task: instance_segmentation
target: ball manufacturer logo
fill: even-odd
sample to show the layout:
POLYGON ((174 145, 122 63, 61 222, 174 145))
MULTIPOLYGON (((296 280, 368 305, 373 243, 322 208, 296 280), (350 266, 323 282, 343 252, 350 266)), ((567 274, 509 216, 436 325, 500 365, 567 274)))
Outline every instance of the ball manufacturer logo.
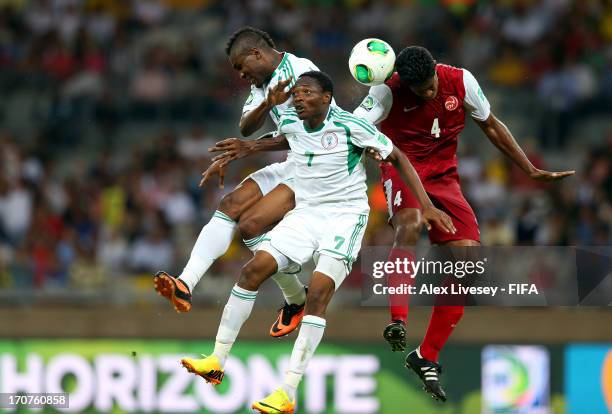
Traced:
POLYGON ((458 108, 459 102, 456 96, 448 96, 445 101, 445 106, 446 110, 451 111, 453 111, 458 108))
POLYGON ((374 98, 370 96, 367 96, 361 104, 360 107, 364 108, 365 110, 370 111, 374 106, 374 98))
POLYGON ((335 133, 330 132, 326 133, 325 133, 321 139, 321 143, 324 149, 329 150, 330 150, 336 147, 338 143, 338 138, 335 133))

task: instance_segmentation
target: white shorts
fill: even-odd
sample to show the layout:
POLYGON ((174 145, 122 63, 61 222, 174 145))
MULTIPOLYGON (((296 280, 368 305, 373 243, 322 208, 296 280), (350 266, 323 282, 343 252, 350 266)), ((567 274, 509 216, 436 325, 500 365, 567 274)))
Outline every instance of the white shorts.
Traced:
POLYGON ((293 190, 294 166, 293 162, 289 160, 287 161, 271 164, 249 175, 246 179, 251 178, 256 182, 264 196, 278 185, 283 183, 293 190))
POLYGON ((324 209, 317 207, 305 207, 290 211, 278 224, 274 229, 267 233, 266 240, 259 249, 267 251, 276 258, 275 249, 290 260, 290 264, 295 263, 302 265, 311 260, 318 261, 319 254, 341 260, 344 264, 345 270, 329 276, 334 280, 337 289, 350 271, 352 264, 359 253, 368 218, 367 214, 348 213, 343 211, 324 209))

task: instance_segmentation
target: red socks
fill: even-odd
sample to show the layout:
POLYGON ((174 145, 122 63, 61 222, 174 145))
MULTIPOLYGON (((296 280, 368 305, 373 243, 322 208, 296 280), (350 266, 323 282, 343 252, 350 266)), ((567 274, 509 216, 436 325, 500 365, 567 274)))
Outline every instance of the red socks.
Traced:
POLYGON ((440 351, 447 341, 456 325, 462 317, 464 313, 464 306, 434 306, 429 325, 424 339, 420 347, 420 352, 423 358, 436 362, 438 361, 438 356, 440 351))
MULTIPOLYGON (((411 265, 404 265, 404 259, 413 263, 415 257, 413 252, 396 248, 392 248, 388 257, 388 261, 395 264, 398 259, 400 262, 400 268, 401 272, 391 272, 387 274, 387 286, 392 287, 398 287, 404 284, 412 285, 415 280, 411 278, 412 274, 410 270, 406 274, 405 270, 412 269, 411 265)), ((402 321, 406 323, 408 311, 409 294, 398 293, 398 294, 389 295, 389 306, 392 321, 397 320, 402 321)))

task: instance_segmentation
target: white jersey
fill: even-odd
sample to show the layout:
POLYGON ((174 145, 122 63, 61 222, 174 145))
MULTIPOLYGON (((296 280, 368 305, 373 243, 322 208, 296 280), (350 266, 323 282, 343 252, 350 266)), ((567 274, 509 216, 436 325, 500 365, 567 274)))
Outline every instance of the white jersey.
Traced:
MULTIPOLYGON (((358 107, 353 111, 354 115, 364 118, 375 124, 378 124, 387 118, 393 104, 393 97, 391 89, 385 84, 381 84, 370 88, 368 95, 358 107)), ((484 95, 475 77, 467 69, 462 69, 463 73, 463 82, 465 90, 464 105, 466 112, 470 114, 472 118, 480 121, 484 121, 490 116, 490 105, 487 99, 484 95)))
MULTIPOLYGON (((260 87, 256 87, 255 85, 251 85, 251 91, 243 107, 243 114, 258 107, 267 97, 268 89, 275 86, 280 81, 292 77, 292 81, 287 88, 292 87, 302 73, 315 70, 319 70, 315 64, 309 60, 304 58, 300 58, 288 52, 284 52, 283 57, 280 63, 274 71, 269 82, 265 83, 260 87)), ((287 101, 272 108, 269 113, 276 126, 278 126, 280 114, 285 110, 293 106, 293 100, 291 96, 287 101)))
POLYGON ((335 106, 330 106, 329 112, 322 125, 315 130, 310 130, 304 122, 299 119, 295 110, 290 108, 281 113, 278 133, 285 136, 291 148, 295 165, 293 188, 296 201, 296 209, 308 206, 337 208, 354 213, 367 213, 369 209, 367 194, 366 173, 362 155, 365 147, 371 147, 378 151, 384 160, 393 151, 393 145, 389 139, 375 128, 373 124, 335 106))

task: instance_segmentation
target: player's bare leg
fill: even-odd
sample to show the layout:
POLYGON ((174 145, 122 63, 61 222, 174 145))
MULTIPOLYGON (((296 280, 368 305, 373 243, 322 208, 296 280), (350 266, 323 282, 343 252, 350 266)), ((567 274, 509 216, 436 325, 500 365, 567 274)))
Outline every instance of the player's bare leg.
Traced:
POLYGON ((295 200, 293 191, 286 184, 280 184, 263 197, 256 201, 256 203, 239 216, 239 227, 242 237, 246 240, 251 239, 260 235, 271 229, 274 225, 284 217, 284 215, 295 207, 295 200))
MULTIPOLYGON (((188 312, 191 307, 191 293, 201 278, 216 259, 225 253, 229 247, 239 223, 243 216, 247 217, 250 231, 258 231, 257 224, 262 232, 280 220, 294 204, 292 191, 285 186, 286 191, 282 192, 284 202, 275 190, 263 197, 259 186, 252 178, 247 178, 231 192, 224 196, 220 203, 219 207, 208 224, 204 226, 193 248, 190 258, 181 275, 177 279, 162 271, 157 273, 154 279, 156 289, 159 294, 167 298, 178 312, 188 312), (261 201, 265 201, 265 207, 257 206, 261 201), (254 214, 264 207, 263 214, 254 214), (278 202, 278 207, 272 204, 278 202)), ((281 290, 289 289, 290 297, 299 286, 300 291, 293 300, 303 302, 303 286, 296 276, 283 278, 281 290)))
MULTIPOLYGON (((286 184, 280 184, 261 199, 244 213, 240 216, 239 228, 246 245, 255 250, 264 238, 266 233, 290 211, 295 207, 294 193, 286 184)), ((306 288, 296 276, 290 274, 300 272, 300 265, 283 270, 284 274, 278 273, 272 277, 283 293, 285 299, 275 321, 272 325, 269 332, 272 337, 281 337, 287 335, 297 328, 303 317, 306 298, 306 288)))
MULTIPOLYGON (((408 355, 406 359, 406 367, 412 369, 419 377, 423 383, 425 390, 432 395, 432 397, 440 401, 446 401, 446 394, 439 382, 439 376, 442 372, 442 367, 438 362, 439 353, 447 341, 455 327, 464 314, 464 306, 434 306, 427 331, 423 341, 419 347, 408 355)), ((444 243, 445 246, 454 247, 453 253, 457 253, 455 248, 464 247, 480 246, 479 242, 472 240, 455 240, 444 243)), ((469 255, 467 251, 463 254, 469 255)))
POLYGON ((224 196, 210 221, 203 227, 196 241, 187 264, 179 277, 174 277, 163 271, 157 272, 154 278, 155 289, 159 294, 169 300, 178 313, 187 312, 191 309, 191 293, 199 281, 215 260, 226 252, 230 245, 237 227, 237 222, 241 214, 263 197, 261 191, 255 180, 248 178, 239 185, 231 192, 224 196))
MULTIPOLYGON (((394 244, 388 258, 388 262, 393 262, 398 259, 402 260, 407 257, 410 260, 414 260, 413 248, 417 244, 421 228, 421 215, 420 210, 413 208, 405 208, 396 212, 391 221, 394 232, 394 244)), ((407 320, 409 295, 405 294, 389 295, 389 306, 391 317, 391 322, 385 329, 383 333, 384 339, 389 343, 392 351, 404 351, 406 346, 406 341, 405 337, 406 333, 405 325, 407 320)), ((397 286, 412 280, 405 274, 388 273, 387 278, 387 282, 388 286, 397 286)))

